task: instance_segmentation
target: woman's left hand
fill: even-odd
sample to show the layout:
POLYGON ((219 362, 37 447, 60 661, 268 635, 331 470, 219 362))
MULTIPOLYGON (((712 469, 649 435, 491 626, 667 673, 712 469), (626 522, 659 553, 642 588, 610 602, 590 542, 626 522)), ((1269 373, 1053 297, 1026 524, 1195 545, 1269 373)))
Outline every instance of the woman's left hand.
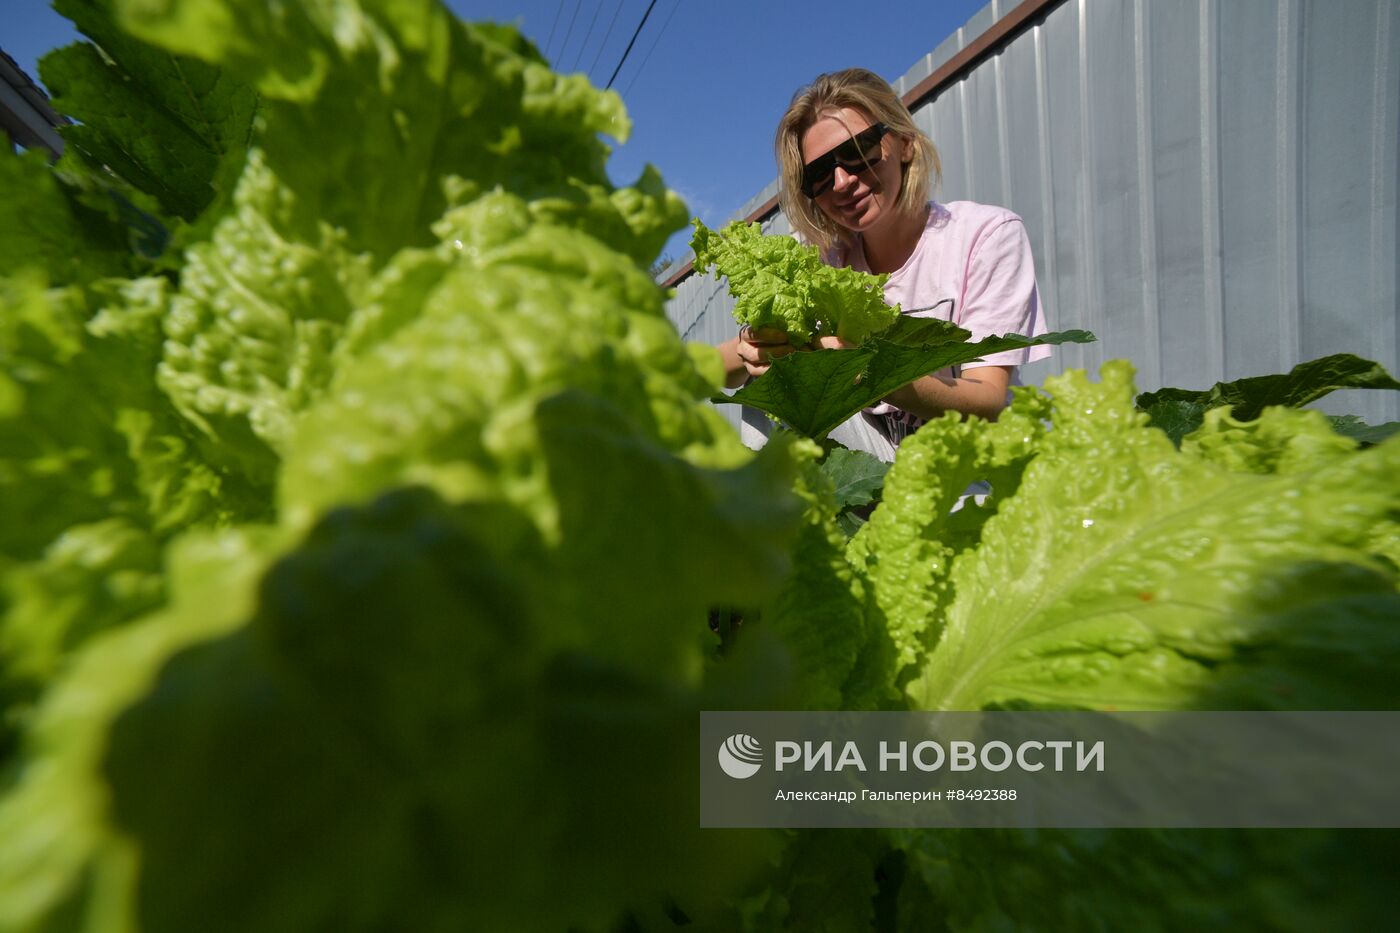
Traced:
POLYGON ((821 335, 813 338, 811 342, 808 344, 807 349, 854 349, 856 344, 851 343, 836 335, 821 335))

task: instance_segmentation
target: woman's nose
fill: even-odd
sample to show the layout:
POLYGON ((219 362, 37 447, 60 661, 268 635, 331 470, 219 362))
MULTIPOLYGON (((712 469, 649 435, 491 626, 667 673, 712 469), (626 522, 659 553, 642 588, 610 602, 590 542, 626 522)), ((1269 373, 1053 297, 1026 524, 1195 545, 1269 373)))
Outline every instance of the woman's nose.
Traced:
POLYGON ((834 170, 833 175, 833 188, 840 191, 850 188, 856 181, 856 173, 847 171, 844 167, 837 165, 834 170))

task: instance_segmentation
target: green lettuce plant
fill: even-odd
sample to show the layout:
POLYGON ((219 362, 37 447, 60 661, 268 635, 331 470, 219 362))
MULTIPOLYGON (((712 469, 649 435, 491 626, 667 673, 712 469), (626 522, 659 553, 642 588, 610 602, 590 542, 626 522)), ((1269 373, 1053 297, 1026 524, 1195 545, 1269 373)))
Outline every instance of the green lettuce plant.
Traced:
MULTIPOLYGON (((627 133, 619 98, 553 72, 513 30, 462 25, 437 3, 335 5, 225 2, 72 4, 96 48, 62 51, 54 64, 191 76, 253 105, 245 139, 179 178, 98 154, 133 127, 95 105, 98 81, 68 81, 59 99, 85 116, 72 135, 77 168, 3 156, 4 209, 58 220, 7 260, 0 299, 0 509, 0 696, 5 702, 0 747, 0 929, 305 929, 309 926, 528 929, 604 924, 667 893, 715 903, 773 844, 761 835, 729 840, 697 831, 693 737, 700 707, 766 700, 761 679, 714 680, 700 624, 709 607, 768 592, 785 576, 799 514, 788 447, 755 458, 705 402, 712 384, 670 326, 645 266, 686 214, 652 169, 624 189, 608 182, 600 132, 627 133), (169 253, 147 257, 118 224, 94 225, 78 185, 126 195, 173 235, 169 253)), ((156 141, 175 126, 143 125, 156 141)))

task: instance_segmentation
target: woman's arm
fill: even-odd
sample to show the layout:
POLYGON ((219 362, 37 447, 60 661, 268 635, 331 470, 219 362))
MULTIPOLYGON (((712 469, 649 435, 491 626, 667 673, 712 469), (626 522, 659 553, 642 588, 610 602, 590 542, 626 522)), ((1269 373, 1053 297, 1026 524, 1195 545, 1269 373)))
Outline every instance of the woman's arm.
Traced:
MULTIPOLYGON (((951 410, 993 421, 1006 406, 1008 389, 1014 366, 994 366, 975 367, 956 378, 934 375, 924 376, 892 392, 882 400, 924 420, 932 420, 951 410)), ((819 348, 846 349, 854 346, 838 337, 819 337, 815 342, 819 348)))
POLYGON ((932 420, 951 410, 993 421, 1007 405, 1007 394, 1013 366, 987 366, 973 369, 956 378, 933 375, 922 377, 890 394, 883 400, 924 420, 932 420))

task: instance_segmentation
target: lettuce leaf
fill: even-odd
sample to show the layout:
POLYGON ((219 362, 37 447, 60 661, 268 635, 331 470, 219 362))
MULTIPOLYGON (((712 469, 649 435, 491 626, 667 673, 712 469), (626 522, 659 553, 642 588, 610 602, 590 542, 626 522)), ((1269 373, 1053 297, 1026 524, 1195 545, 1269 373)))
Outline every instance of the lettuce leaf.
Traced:
POLYGON ((881 505, 851 541, 846 554, 863 583, 871 627, 888 633, 895 656, 871 661, 886 664, 885 676, 894 681, 897 675, 920 660, 942 633, 941 625, 954 592, 949 578, 953 559, 976 544, 981 525, 1005 497, 1011 498, 1019 481, 1019 472, 1035 453, 1045 430, 1041 421, 1049 409, 1045 399, 1033 390, 1018 390, 1016 404, 995 423, 949 415, 929 423, 904 441, 886 480, 881 505), (959 513, 952 510, 971 482, 994 478, 996 495, 985 510, 970 504, 959 513))
MULTIPOLYGON (((224 538, 183 553, 170 609, 94 642, 46 700, 27 739, 33 767, 0 807, 0 825, 17 844, 0 858, 0 884, 24 895, 6 904, 0 923, 79 891, 84 878, 101 877, 144 930, 183 929, 214 905, 223 905, 211 928, 301 929, 317 917, 365 928, 411 919, 424 925, 553 929, 566 922, 604 921, 626 901, 669 889, 705 904, 749 869, 762 848, 695 830, 693 761, 700 684, 694 662, 687 677, 655 671, 635 638, 643 616, 655 626, 654 641, 694 652, 698 645, 679 623, 703 597, 626 580, 650 601, 637 608, 603 599, 574 603, 536 580, 578 580, 636 529, 617 525, 548 549, 525 514, 500 503, 451 507, 428 490, 404 490, 362 507, 331 512, 297 547, 224 538), (78 804, 60 852, 44 836, 62 807, 78 804), (569 895, 523 914, 521 900, 546 882, 569 895), (193 839, 213 835, 205 870, 192 872, 186 857, 193 839), (523 820, 533 828, 532 847, 512 846, 523 820), (658 846, 676 846, 676 856, 657 861, 658 846), (623 816, 647 813, 645 832, 623 816), (130 867, 140 851, 140 887, 130 867)), ((722 591, 734 565, 717 549, 712 572, 689 583, 722 591)), ((694 555, 655 549, 667 580, 694 555)), ((653 465, 615 474, 620 488, 636 489, 653 465)), ((582 493, 592 472, 574 467, 582 493)), ((723 535, 696 536, 715 549, 723 535)))
POLYGON ((781 861, 765 879, 770 886, 741 902, 739 916, 729 922, 728 928, 749 933, 778 930, 840 931, 882 929, 875 911, 877 861, 886 849, 882 833, 847 829, 843 830, 811 830, 793 834, 781 861), (832 884, 833 877, 842 879, 841 884, 832 884))
MULTIPOLYGON (((630 127, 617 93, 594 90, 583 76, 552 73, 535 50, 510 30, 468 28, 438 2, 367 0, 351 3, 248 3, 231 0, 114 0, 121 25, 136 37, 172 53, 201 60, 254 88, 261 95, 261 121, 252 143, 263 151, 269 170, 295 195, 287 222, 304 242, 317 243, 321 223, 343 231, 347 249, 371 254, 376 269, 405 247, 428 247, 434 242, 431 227, 453 203, 452 192, 467 189, 477 195, 500 187, 527 199, 592 197, 591 187, 612 191, 604 165, 609 150, 598 134, 625 139, 630 127)), ((652 228, 641 235, 650 243, 658 233, 652 228)), ((637 249, 632 243, 618 243, 625 253, 637 249)))
POLYGON ((868 629, 859 586, 845 557, 846 537, 836 523, 838 509, 830 476, 815 462, 816 446, 805 441, 799 449, 807 455, 795 488, 805 505, 802 523, 792 547, 792 567, 777 595, 761 609, 761 628, 779 638, 792 673, 788 707, 819 710, 843 708, 845 687, 866 641, 877 635, 868 629))
POLYGON ((890 834, 905 857, 899 897, 899 929, 920 929, 929 917, 940 917, 950 930, 1132 929, 1160 933, 1184 929, 1284 929, 1320 933, 1341 928, 1368 928, 1388 922, 1390 908, 1381 878, 1397 856, 1397 834, 1382 831, 1184 830, 982 830, 901 831, 890 834))
POLYGON ((719 232, 711 231, 696 218, 692 242, 697 270, 712 267, 729 280, 730 291, 737 299, 733 313, 737 322, 756 328, 768 327, 784 331, 795 346, 805 345, 817 334, 834 334, 858 345, 892 325, 899 316, 898 306, 890 307, 884 301, 882 287, 888 276, 874 276, 846 268, 836 268, 822 263, 818 249, 800 244, 791 237, 763 235, 758 224, 732 223, 719 232))
POLYGON ((22 745, 24 767, 9 769, 0 799, 0 833, 8 842, 0 851, 0 930, 35 930, 74 909, 85 915, 74 928, 134 930, 140 848, 132 839, 119 833, 110 820, 111 789, 102 767, 112 725, 125 708, 147 693, 161 666, 182 648, 237 627, 249 614, 259 577, 280 538, 263 528, 183 538, 168 551, 167 582, 174 595, 171 607, 141 620, 91 638, 53 682, 27 720, 22 745))
POLYGON ((268 170, 260 150, 252 150, 238 185, 230 213, 217 223, 209 241, 195 245, 186 254, 179 288, 162 323, 166 337, 158 370, 158 383, 185 419, 210 440, 209 453, 256 486, 270 491, 295 416, 317 399, 331 377, 333 351, 357 297, 369 278, 366 259, 349 254, 340 236, 325 228, 315 243, 300 242, 289 228, 294 196, 268 170))
POLYGON ((0 537, 0 556, 22 560, 34 558, 68 526, 117 515, 165 535, 201 522, 219 522, 265 514, 266 506, 250 500, 248 490, 209 465, 196 448, 196 434, 179 416, 155 382, 170 294, 164 279, 110 280, 82 289, 43 290, 35 280, 22 277, 0 281, 0 399, 0 513, 5 519, 0 537))
POLYGON ((1377 532, 1394 538, 1400 443, 1352 453, 1344 439, 1317 441, 1329 431, 1319 415, 1278 410, 1263 429, 1215 420, 1228 456, 1206 441, 1180 452, 1131 405, 1131 369, 1124 363, 1109 363, 1098 386, 1073 373, 1046 382, 1055 399, 1055 420, 1014 497, 986 522, 979 547, 956 558, 948 579, 954 591, 942 637, 909 691, 913 704, 926 709, 972 709, 1011 705, 1105 709, 1394 709, 1400 698, 1385 671, 1400 661, 1400 634, 1390 622, 1400 610, 1394 567, 1372 556, 1377 532))

